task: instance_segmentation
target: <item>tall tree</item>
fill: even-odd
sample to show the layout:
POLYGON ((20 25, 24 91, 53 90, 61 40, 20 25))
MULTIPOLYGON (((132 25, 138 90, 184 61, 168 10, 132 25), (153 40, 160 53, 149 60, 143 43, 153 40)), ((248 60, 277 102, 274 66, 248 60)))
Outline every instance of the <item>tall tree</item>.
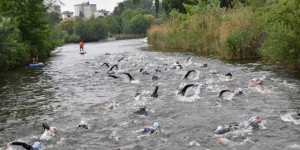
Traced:
POLYGON ((50 32, 50 30, 44 18, 45 14, 47 10, 46 6, 44 4, 44 0, 24 0, 26 1, 13 0, 5 1, 7 0, 4 0, 0 1, 0 12, 5 16, 16 19, 19 24, 18 23, 18 28, 19 28, 22 34, 22 40, 30 45, 30 52, 36 54, 48 54, 53 45, 50 43, 51 39, 49 38, 50 32))
POLYGON ((159 0, 155 0, 155 13, 156 19, 158 16, 159 4, 159 0))
POLYGON ((187 12, 184 7, 183 4, 194 5, 198 4, 198 1, 196 0, 163 0, 162 2, 162 6, 167 14, 169 14, 171 11, 172 10, 174 9, 181 13, 182 13, 186 14, 187 12))

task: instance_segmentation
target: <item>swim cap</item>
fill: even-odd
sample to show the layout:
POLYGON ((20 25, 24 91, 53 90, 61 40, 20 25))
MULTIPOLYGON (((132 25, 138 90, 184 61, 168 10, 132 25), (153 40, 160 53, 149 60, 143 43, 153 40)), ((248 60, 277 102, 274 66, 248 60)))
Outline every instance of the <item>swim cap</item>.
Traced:
POLYGON ((145 109, 146 108, 145 103, 141 103, 143 104, 140 104, 140 109, 145 109))
POLYGON ((158 122, 154 122, 152 126, 154 129, 160 129, 160 126, 158 122))
POLYGON ((249 124, 255 121, 257 117, 253 116, 255 117, 251 117, 248 121, 249 124))
POLYGON ((35 143, 31 146, 35 149, 33 150, 40 150, 41 148, 41 142, 34 142, 35 143))
POLYGON ((244 92, 242 88, 238 88, 238 92, 239 90, 238 94, 243 94, 244 92))

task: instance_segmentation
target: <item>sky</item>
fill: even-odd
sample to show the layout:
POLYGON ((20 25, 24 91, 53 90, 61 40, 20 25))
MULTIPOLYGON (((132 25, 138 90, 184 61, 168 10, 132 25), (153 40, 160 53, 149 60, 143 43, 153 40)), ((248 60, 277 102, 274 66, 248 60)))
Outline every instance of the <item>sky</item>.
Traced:
MULTIPOLYGON (((91 4, 96 4, 97 10, 103 9, 107 9, 105 10, 112 12, 117 4, 118 2, 122 2, 125 0, 89 0, 90 3, 91 4)), ((62 13, 63 11, 67 11, 74 12, 74 5, 84 3, 82 2, 87 2, 88 0, 60 0, 66 5, 64 6, 61 5, 61 9, 62 13)))

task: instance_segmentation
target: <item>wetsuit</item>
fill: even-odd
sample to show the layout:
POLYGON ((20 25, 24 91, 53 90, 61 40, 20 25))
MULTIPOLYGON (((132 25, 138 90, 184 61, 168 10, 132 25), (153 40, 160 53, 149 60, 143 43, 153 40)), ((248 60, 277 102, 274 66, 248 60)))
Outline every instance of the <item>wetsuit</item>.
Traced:
POLYGON ((27 150, 40 150, 40 144, 42 143, 38 142, 34 142, 34 144, 33 145, 29 145, 23 142, 12 142, 12 145, 17 145, 21 146, 27 150))
POLYGON ((259 123, 256 121, 257 117, 251 117, 248 122, 249 122, 249 125, 253 127, 254 131, 255 130, 259 129, 259 123))
POLYGON ((135 114, 142 115, 147 115, 147 113, 145 109, 147 108, 140 108, 139 110, 135 112, 135 114))
POLYGON ((230 132, 230 128, 228 127, 224 128, 222 128, 218 130, 216 130, 216 134, 221 134, 219 135, 224 134, 226 134, 224 133, 230 132))

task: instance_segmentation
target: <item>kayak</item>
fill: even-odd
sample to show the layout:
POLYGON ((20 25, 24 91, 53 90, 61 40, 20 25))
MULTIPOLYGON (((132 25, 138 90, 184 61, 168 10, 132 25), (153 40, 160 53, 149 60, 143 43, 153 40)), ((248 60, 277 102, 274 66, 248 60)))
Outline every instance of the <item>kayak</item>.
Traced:
POLYGON ((85 54, 87 52, 83 51, 78 54, 85 54))
POLYGON ((44 66, 44 63, 40 62, 39 63, 31 64, 29 64, 29 67, 40 67, 44 66))

